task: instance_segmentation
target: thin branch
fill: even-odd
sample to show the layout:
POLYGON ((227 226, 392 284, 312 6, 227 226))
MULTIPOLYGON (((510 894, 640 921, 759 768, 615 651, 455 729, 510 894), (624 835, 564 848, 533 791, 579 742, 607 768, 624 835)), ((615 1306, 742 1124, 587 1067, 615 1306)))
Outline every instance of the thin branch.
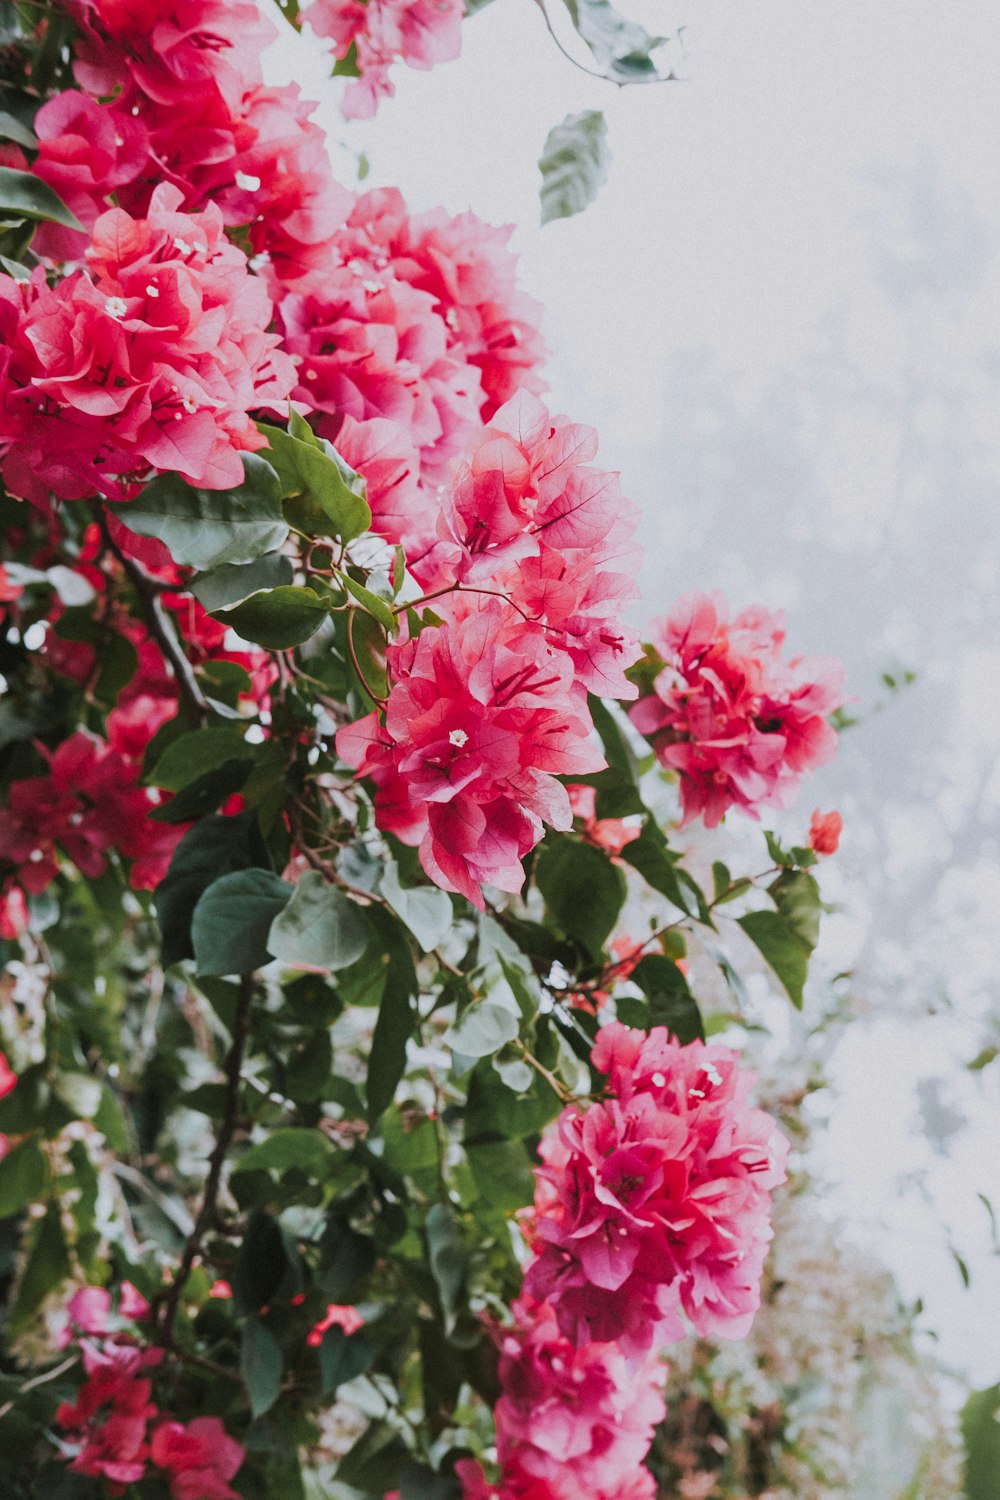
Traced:
MULTIPOLYGON (((22 1395, 26 1392, 58 1378, 69 1371, 78 1361, 79 1356, 75 1353, 51 1371, 45 1372, 22 1383, 19 1389, 18 1396, 22 1395)), ((0 1419, 4 1418, 14 1407, 15 1402, 12 1398, 0 1407, 0 1419)))
POLYGON ((160 1339, 165 1347, 172 1347, 172 1329, 186 1282, 201 1248, 202 1240, 215 1219, 224 1162, 235 1132, 239 1116, 239 1098, 242 1068, 250 1026, 254 981, 253 975, 243 975, 240 980, 239 993, 231 1043, 224 1065, 226 1080, 224 1112, 213 1151, 209 1160, 207 1177, 201 1207, 186 1243, 177 1275, 163 1301, 159 1324, 160 1339))
POLYGON ((136 592, 148 627, 173 671, 181 695, 199 726, 209 714, 209 707, 202 693, 189 661, 171 628, 159 596, 162 591, 161 585, 154 579, 133 559, 129 557, 112 537, 103 508, 95 501, 93 511, 106 547, 115 555, 136 592))

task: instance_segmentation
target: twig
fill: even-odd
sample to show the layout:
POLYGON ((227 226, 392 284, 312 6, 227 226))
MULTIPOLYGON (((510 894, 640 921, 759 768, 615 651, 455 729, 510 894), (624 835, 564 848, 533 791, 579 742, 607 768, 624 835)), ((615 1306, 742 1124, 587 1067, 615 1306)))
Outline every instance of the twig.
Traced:
POLYGON ((226 1084, 224 1114, 210 1159, 202 1204, 185 1246, 178 1272, 163 1302, 159 1323, 160 1341, 167 1347, 172 1347, 172 1329, 184 1288, 206 1233, 215 1218, 224 1162, 236 1128, 239 1115, 239 1097, 242 1067, 250 1026, 254 979, 253 975, 243 975, 240 980, 239 992, 231 1045, 225 1061, 226 1084))
MULTIPOLYGON (((43 1373, 22 1383, 18 1391, 19 1396, 30 1390, 56 1379, 68 1371, 77 1363, 79 1356, 75 1353, 54 1369, 43 1373)), ((14 1407, 15 1402, 12 1398, 0 1407, 0 1419, 4 1418, 14 1407)))
POLYGON ((209 707, 202 693, 189 661, 170 627, 159 596, 162 588, 134 559, 129 557, 112 537, 103 508, 95 501, 93 511, 106 546, 117 558, 138 596, 149 630, 172 668, 180 693, 199 727, 209 713, 209 707))

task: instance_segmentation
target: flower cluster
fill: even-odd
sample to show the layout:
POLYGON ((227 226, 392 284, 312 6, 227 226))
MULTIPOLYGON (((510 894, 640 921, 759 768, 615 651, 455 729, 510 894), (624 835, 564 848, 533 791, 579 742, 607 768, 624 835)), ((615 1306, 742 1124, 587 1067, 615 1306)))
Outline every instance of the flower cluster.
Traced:
POLYGON ((218 1417, 199 1418, 186 1425, 164 1418, 153 1400, 150 1373, 163 1361, 162 1349, 144 1347, 132 1332, 125 1331, 127 1323, 147 1321, 151 1309, 134 1287, 125 1282, 115 1317, 109 1292, 89 1286, 77 1292, 69 1303, 62 1347, 74 1344, 80 1350, 86 1379, 74 1402, 61 1403, 54 1419, 76 1451, 70 1466, 74 1472, 104 1479, 111 1494, 123 1494, 126 1487, 143 1479, 150 1463, 167 1475, 172 1500, 240 1500, 228 1483, 243 1462, 243 1448, 226 1434, 218 1417))
POLYGON ((653 691, 630 710, 634 725, 651 740, 661 764, 679 773, 684 822, 700 815, 713 828, 733 805, 754 818, 759 805, 787 806, 804 772, 827 763, 834 754, 836 736, 826 717, 842 705, 842 665, 833 659, 802 657, 783 660, 784 625, 782 616, 758 608, 745 611, 729 622, 723 598, 691 593, 680 600, 669 618, 654 625, 653 643, 666 665, 653 682, 653 691))
POLYGON ((461 20, 465 10, 464 0, 313 0, 301 10, 301 18, 316 35, 333 40, 335 57, 342 61, 353 51, 359 77, 348 85, 343 98, 343 112, 346 118, 370 118, 375 114, 380 100, 395 94, 388 68, 399 58, 415 69, 426 70, 439 63, 455 60, 461 51, 461 20))
POLYGON ((335 442, 346 460, 366 476, 377 531, 407 544, 409 565, 419 567, 420 553, 436 534, 440 504, 438 490, 474 431, 519 389, 537 390, 540 384, 534 372, 544 353, 536 328, 540 309, 515 286, 515 259, 507 247, 510 230, 490 227, 470 213, 453 218, 440 210, 411 216, 399 191, 386 189, 359 196, 344 227, 337 233, 323 280, 305 292, 279 298, 278 315, 285 347, 299 363, 299 382, 295 395, 312 409, 319 433, 335 442))
POLYGON ((572 1107, 561 1114, 556 1135, 545 1147, 540 1175, 547 1188, 535 1231, 540 1252, 525 1277, 528 1294, 553 1306, 562 1331, 578 1343, 614 1341, 631 1355, 682 1337, 681 1308, 701 1335, 744 1338, 759 1304, 759 1280, 770 1237, 770 1191, 784 1180, 787 1142, 767 1115, 749 1103, 753 1078, 740 1068, 737 1055, 725 1047, 696 1042, 680 1047, 661 1026, 646 1035, 615 1022, 601 1029, 592 1054, 595 1067, 608 1076, 609 1097, 581 1111, 572 1107))
POLYGON ((50 495, 71 500, 98 493, 125 495, 153 469, 180 473, 194 484, 220 489, 243 481, 240 449, 255 450, 264 444, 248 414, 251 409, 284 401, 293 385, 293 368, 270 332, 271 304, 263 283, 247 273, 246 257, 226 240, 221 215, 213 206, 195 216, 180 212, 181 193, 169 184, 155 190, 147 219, 134 220, 122 209, 111 210, 98 219, 87 254, 88 266, 49 288, 40 269, 25 286, 0 277, 0 316, 6 335, 0 382, 0 437, 4 478, 12 493, 44 505, 50 495))
MULTIPOLYGON (((255 4, 240 0, 145 0, 133 7, 116 0, 66 0, 80 29, 74 73, 84 93, 59 96, 41 109, 38 119, 40 153, 34 169, 70 202, 81 221, 89 228, 114 192, 117 204, 137 216, 146 213, 153 185, 164 180, 179 188, 186 209, 196 211, 214 202, 228 227, 246 227, 252 249, 266 254, 276 275, 289 285, 306 283, 326 262, 330 239, 350 206, 350 194, 334 181, 323 131, 308 119, 314 107, 301 99, 296 85, 273 89, 264 85, 259 56, 277 33, 255 4), (184 129, 178 129, 178 109, 183 111, 184 129)), ((75 251, 71 232, 45 228, 35 244, 57 259, 75 251)))

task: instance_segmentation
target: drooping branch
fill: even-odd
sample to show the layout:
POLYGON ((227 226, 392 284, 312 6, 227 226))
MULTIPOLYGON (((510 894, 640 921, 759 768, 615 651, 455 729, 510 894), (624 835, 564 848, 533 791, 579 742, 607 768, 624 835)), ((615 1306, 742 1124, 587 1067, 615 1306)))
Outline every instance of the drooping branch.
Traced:
POLYGON ((239 1101, 242 1067, 249 1035, 254 985, 253 974, 241 976, 231 1043, 224 1065, 226 1078, 223 1115, 210 1159, 202 1202, 191 1232, 187 1239, 176 1276, 163 1301, 158 1323, 158 1332, 161 1343, 170 1345, 172 1330, 185 1284, 201 1248, 203 1239, 215 1220, 224 1164, 239 1119, 239 1101))

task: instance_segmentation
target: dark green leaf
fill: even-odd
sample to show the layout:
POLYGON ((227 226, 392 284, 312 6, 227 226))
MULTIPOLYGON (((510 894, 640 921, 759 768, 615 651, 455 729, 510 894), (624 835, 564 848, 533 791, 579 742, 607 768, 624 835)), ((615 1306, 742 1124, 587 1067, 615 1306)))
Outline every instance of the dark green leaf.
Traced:
POLYGON ((406 1044, 412 1032, 415 1016, 414 1000, 418 986, 409 946, 403 939, 394 921, 379 911, 373 915, 385 946, 385 974, 378 1017, 374 1033, 367 1076, 367 1107, 369 1123, 374 1123, 391 1102, 405 1067, 406 1044))
POLYGON ((154 785, 176 793, 205 774, 233 760, 254 758, 258 747, 246 742, 241 729, 227 726, 203 728, 183 734, 169 744, 147 779, 154 785))
POLYGON ((754 943, 774 972, 797 1008, 801 1008, 803 1003, 803 989, 807 976, 811 947, 778 912, 760 911, 750 913, 738 919, 739 924, 754 943))
POLYGON ((768 891, 786 922, 811 950, 815 948, 819 935, 821 904, 819 887, 814 877, 802 871, 786 871, 768 887, 768 891))
POLYGON ((207 571, 225 564, 247 564, 280 546, 289 532, 281 511, 279 479, 269 464, 257 454, 241 454, 245 476, 243 484, 231 490, 209 490, 192 486, 177 474, 163 473, 147 484, 135 500, 110 507, 128 529, 140 535, 158 538, 167 546, 175 562, 207 571))
POLYGON ((360 1332, 348 1336, 340 1326, 334 1325, 324 1331, 319 1352, 323 1396, 331 1396, 338 1387, 364 1373, 370 1368, 375 1354, 360 1332))
POLYGON ((622 848, 621 858, 639 872, 650 886, 664 896, 685 915, 694 916, 711 926, 711 918, 701 892, 677 866, 677 857, 669 847, 661 831, 650 816, 643 827, 639 837, 622 848))
POLYGON ((961 1422, 966 1451, 964 1494, 968 1500, 1000 1500, 1000 1384, 986 1390, 974 1393, 967 1400, 961 1414, 961 1422))
POLYGON ((31 1203, 44 1201, 49 1179, 48 1161, 36 1138, 31 1137, 12 1150, 0 1162, 0 1219, 7 1218, 19 1213, 31 1203))
POLYGON ((169 824, 196 821, 216 811, 232 794, 241 790, 246 783, 251 764, 250 759, 229 760, 217 769, 200 776, 168 801, 152 809, 147 815, 152 821, 169 824))
POLYGON ((579 213, 593 201, 606 178, 608 161, 606 121, 601 111, 588 110, 568 117, 549 132, 539 164, 542 176, 542 224, 579 213))
POLYGON ((314 967, 330 970, 346 968, 362 957, 371 938, 371 927, 363 909, 334 886, 327 884, 317 871, 306 871, 301 877, 288 904, 273 923, 268 945, 273 956, 292 967, 314 967))
POLYGON ((27 1242, 24 1269, 18 1284, 16 1299, 6 1329, 8 1336, 15 1336, 29 1320, 46 1296, 72 1275, 72 1268, 61 1221, 59 1202, 52 1201, 43 1217, 34 1223, 27 1242))
POLYGON ((310 588, 293 585, 287 585, 254 594, 233 608, 221 611, 214 617, 233 628, 242 639, 263 646, 269 650, 287 650, 303 643, 314 635, 329 614, 329 604, 310 588))
POLYGON ((338 1482, 368 1494, 380 1496, 395 1486, 401 1464, 408 1458, 408 1451, 400 1435, 392 1425, 384 1421, 376 1421, 371 1423, 349 1452, 338 1464, 335 1475, 338 1482))
POLYGON ((275 1219, 261 1210, 252 1215, 238 1253, 232 1280, 233 1299, 237 1312, 242 1315, 256 1314, 270 1303, 288 1270, 288 1260, 281 1228, 275 1219))
POLYGON ((279 1176, 289 1169, 297 1169, 312 1180, 324 1180, 338 1154, 330 1141, 319 1130, 299 1127, 290 1127, 277 1130, 264 1141, 253 1147, 240 1160, 234 1170, 238 1172, 265 1170, 274 1172, 279 1176))
POLYGON ((273 955, 268 950, 268 936, 273 920, 287 903, 294 888, 269 871, 261 869, 247 869, 226 874, 209 885, 199 898, 193 912, 191 934, 198 974, 213 976, 250 973, 268 963, 273 955))
POLYGON ((81 232, 84 227, 48 184, 30 172, 0 166, 0 215, 11 218, 51 221, 81 232))
POLYGON ((485 1203, 504 1212, 511 1212, 532 1202, 534 1193, 534 1178, 531 1162, 522 1141, 504 1140, 467 1144, 467 1153, 474 1179, 485 1203))
POLYGON ((4 110, 0 110, 0 139, 12 141, 28 150, 36 150, 38 146, 38 140, 33 131, 12 114, 4 110))
POLYGON ((374 1267, 376 1260, 375 1244, 369 1236, 358 1233, 342 1218, 334 1214, 329 1219, 320 1242, 320 1258, 318 1281, 324 1293, 336 1302, 341 1304, 355 1299, 359 1289, 374 1267))
POLYGON ((446 1332, 450 1333, 465 1302, 468 1259, 458 1224, 450 1205, 438 1202, 429 1210, 425 1223, 429 1260, 441 1303, 446 1332))
POLYGON ((163 938, 163 964, 167 965, 195 955, 191 940, 191 921, 195 907, 203 891, 220 876, 231 871, 268 866, 267 852, 253 813, 230 817, 214 816, 204 820, 188 832, 174 853, 167 875, 155 891, 154 900, 163 938))
POLYGON ((226 563, 209 571, 196 574, 189 580, 188 587, 209 614, 231 607, 259 592, 291 584, 293 577, 293 568, 290 558, 279 552, 268 552, 249 563, 226 563))
POLYGON ((422 1465, 410 1462, 403 1466, 399 1476, 400 1486, 400 1500, 462 1500, 463 1490, 461 1483, 454 1474, 438 1474, 422 1465))
POLYGON ((373 616, 353 609, 348 615, 348 632, 362 688, 373 701, 382 701, 387 697, 388 691, 386 664, 387 636, 373 616))
POLYGON ((535 867, 535 881, 558 925, 566 935, 577 940, 596 958, 615 925, 626 897, 626 885, 623 873, 602 851, 591 845, 562 838, 546 841, 535 867))
POLYGON ((252 1318, 245 1325, 242 1336, 240 1358, 241 1373, 249 1395, 252 1415, 255 1419, 269 1411, 280 1395, 283 1361, 281 1349, 268 1329, 257 1318, 252 1318))
POLYGON ((643 991, 649 1001, 649 1025, 664 1026, 683 1045, 697 1039, 704 1040, 704 1029, 698 1005, 691 994, 684 976, 675 963, 663 955, 651 954, 641 959, 629 976, 643 991))

